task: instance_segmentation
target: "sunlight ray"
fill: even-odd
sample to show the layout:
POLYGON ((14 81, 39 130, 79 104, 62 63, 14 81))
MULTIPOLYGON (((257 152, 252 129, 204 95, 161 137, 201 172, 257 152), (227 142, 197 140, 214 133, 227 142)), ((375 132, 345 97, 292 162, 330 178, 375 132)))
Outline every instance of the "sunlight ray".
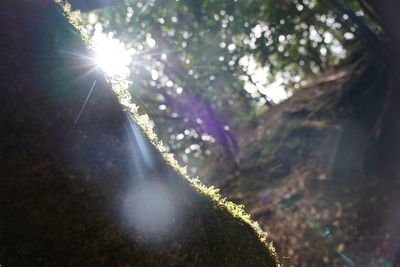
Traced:
POLYGON ((80 110, 74 121, 75 126, 76 125, 86 105, 89 99, 96 84, 97 80, 94 80, 93 84, 85 100, 85 101, 80 110))

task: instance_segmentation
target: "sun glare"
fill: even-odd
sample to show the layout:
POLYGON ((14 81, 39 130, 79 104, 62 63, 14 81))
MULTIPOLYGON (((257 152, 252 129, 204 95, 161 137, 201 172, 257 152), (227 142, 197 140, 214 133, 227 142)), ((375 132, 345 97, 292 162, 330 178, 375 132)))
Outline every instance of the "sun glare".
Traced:
POLYGON ((126 47, 120 40, 112 38, 112 36, 101 33, 96 33, 92 39, 94 48, 95 56, 95 61, 98 66, 107 74, 105 75, 112 77, 117 76, 125 78, 130 74, 130 70, 129 66, 132 60, 132 56, 133 52, 126 47))

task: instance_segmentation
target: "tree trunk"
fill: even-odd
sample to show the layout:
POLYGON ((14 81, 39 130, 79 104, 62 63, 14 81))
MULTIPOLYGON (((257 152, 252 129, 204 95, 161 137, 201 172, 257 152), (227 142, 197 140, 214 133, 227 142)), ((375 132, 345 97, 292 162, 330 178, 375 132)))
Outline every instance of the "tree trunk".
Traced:
POLYGON ((162 160, 160 154, 139 131, 134 122, 127 118, 114 95, 105 81, 104 76, 87 58, 88 54, 78 32, 67 21, 59 6, 49 0, 5 0, 1 2, 0 17, 0 47, 2 54, 0 65, 0 152, 0 264, 7 266, 231 266, 278 266, 275 257, 269 246, 260 241, 256 231, 242 219, 229 213, 227 208, 197 191, 171 167, 162 160), (93 85, 93 90, 81 114, 77 116, 93 85))
POLYGON ((397 29, 400 22, 399 11, 400 13, 400 2, 396 0, 365 0, 373 8, 376 15, 379 19, 385 33, 385 37, 381 45, 380 52, 387 67, 386 73, 388 78, 387 87, 388 89, 384 101, 385 105, 380 116, 378 131, 380 137, 376 146, 380 147, 377 157, 383 158, 382 168, 389 170, 393 173, 393 177, 396 177, 398 173, 398 168, 400 161, 400 143, 399 139, 400 133, 400 125, 398 115, 400 104, 400 79, 399 75, 400 67, 400 31, 397 29))

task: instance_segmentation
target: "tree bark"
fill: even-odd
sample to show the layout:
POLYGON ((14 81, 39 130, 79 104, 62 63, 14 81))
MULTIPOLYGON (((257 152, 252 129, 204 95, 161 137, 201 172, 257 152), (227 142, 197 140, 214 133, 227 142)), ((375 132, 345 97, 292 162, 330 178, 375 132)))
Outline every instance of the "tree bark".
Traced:
POLYGON ((379 121, 380 127, 381 151, 382 157, 384 160, 385 169, 390 170, 397 176, 400 156, 400 143, 399 139, 400 133, 400 124, 398 119, 398 115, 400 104, 400 79, 399 75, 400 69, 400 32, 398 28, 400 21, 399 12, 400 14, 400 2, 395 0, 365 0, 374 10, 377 16, 380 20, 386 37, 384 41, 381 45, 381 52, 383 59, 387 65, 387 78, 388 76, 387 88, 388 88, 384 102, 385 104, 379 121))
POLYGON ((0 229, 0 264, 7 266, 261 266, 278 266, 274 254, 259 238, 253 228, 243 220, 232 215, 228 210, 197 191, 171 167, 165 163, 157 150, 139 133, 132 131, 128 119, 101 73, 87 58, 88 53, 78 32, 68 22, 58 5, 49 0, 3 0, 0 9, 0 47, 2 55, 0 63, 0 229), (77 115, 95 81, 95 87, 77 123, 77 115), (151 160, 150 164, 143 154, 144 146, 151 160))

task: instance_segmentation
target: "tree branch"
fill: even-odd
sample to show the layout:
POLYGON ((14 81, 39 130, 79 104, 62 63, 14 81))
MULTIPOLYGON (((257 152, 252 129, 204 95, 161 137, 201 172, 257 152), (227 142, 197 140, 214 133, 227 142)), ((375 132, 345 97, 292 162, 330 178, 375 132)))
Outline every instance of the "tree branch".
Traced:
POLYGON ((366 36, 366 41, 370 43, 375 47, 380 43, 379 39, 375 33, 356 15, 353 11, 346 7, 341 3, 337 0, 327 0, 330 4, 342 13, 347 14, 352 21, 357 24, 362 31, 366 36))

